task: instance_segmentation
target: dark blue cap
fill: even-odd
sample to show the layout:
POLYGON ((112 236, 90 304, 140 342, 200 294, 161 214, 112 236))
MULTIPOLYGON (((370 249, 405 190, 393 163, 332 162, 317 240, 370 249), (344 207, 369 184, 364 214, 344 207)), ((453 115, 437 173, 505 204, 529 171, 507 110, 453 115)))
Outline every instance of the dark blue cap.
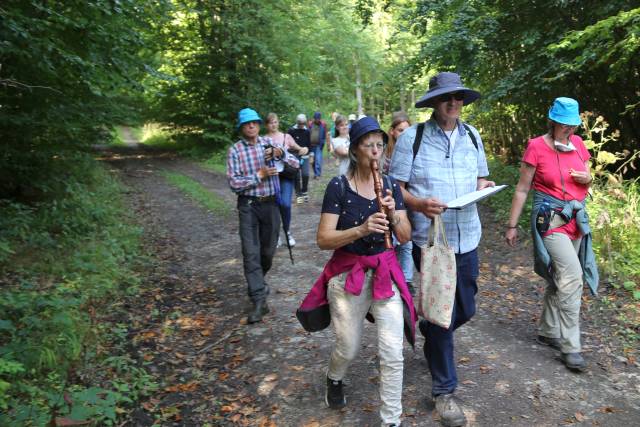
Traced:
POLYGON ((317 111, 316 111, 313 116, 314 119, 320 119, 321 117, 321 112, 317 111))
POLYGON ((364 116, 364 117, 354 122, 351 126, 349 133, 351 144, 356 144, 360 138, 369 133, 374 132, 378 132, 382 133, 383 137, 383 141, 386 143, 388 140, 388 135, 380 128, 379 124, 375 118, 368 116, 364 116))

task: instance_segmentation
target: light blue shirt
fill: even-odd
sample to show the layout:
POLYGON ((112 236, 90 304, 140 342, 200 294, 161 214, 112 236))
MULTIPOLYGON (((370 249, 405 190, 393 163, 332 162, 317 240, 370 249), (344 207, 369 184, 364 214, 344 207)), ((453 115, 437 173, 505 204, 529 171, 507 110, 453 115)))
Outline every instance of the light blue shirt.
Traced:
MULTIPOLYGON (((407 183, 406 190, 417 198, 435 197, 445 203, 470 192, 476 191, 478 178, 488 176, 489 172, 481 138, 476 129, 468 125, 475 136, 478 146, 477 150, 461 121, 458 122, 458 138, 452 150, 449 146, 449 139, 432 118, 426 122, 419 150, 413 161, 413 145, 417 130, 417 125, 413 125, 402 133, 395 146, 390 165, 389 174, 397 180, 407 183)), ((475 204, 461 210, 447 210, 441 216, 443 221, 448 242, 455 252, 460 254, 469 252, 477 248, 481 237, 481 225, 475 204)), ((412 226, 412 240, 422 247, 426 243, 428 230, 431 222, 424 214, 408 210, 409 216, 412 226)))

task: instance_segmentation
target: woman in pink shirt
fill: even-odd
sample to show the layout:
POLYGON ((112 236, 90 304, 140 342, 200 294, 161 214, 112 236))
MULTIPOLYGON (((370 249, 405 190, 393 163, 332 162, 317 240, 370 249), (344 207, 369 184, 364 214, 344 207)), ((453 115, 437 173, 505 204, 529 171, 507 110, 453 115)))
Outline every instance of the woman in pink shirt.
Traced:
POLYGON ((517 224, 529 191, 532 187, 535 191, 532 221, 532 233, 537 264, 543 256, 548 260, 541 269, 536 263, 536 272, 548 280, 548 284, 544 297, 537 341, 561 351, 561 360, 570 370, 583 371, 587 366, 581 354, 579 319, 583 280, 583 270, 579 256, 589 235, 584 203, 592 178, 589 166, 590 155, 581 138, 573 133, 581 122, 577 100, 563 97, 555 99, 549 111, 548 133, 529 140, 522 162, 519 179, 513 199, 505 237, 510 247, 516 244, 518 231, 517 224))

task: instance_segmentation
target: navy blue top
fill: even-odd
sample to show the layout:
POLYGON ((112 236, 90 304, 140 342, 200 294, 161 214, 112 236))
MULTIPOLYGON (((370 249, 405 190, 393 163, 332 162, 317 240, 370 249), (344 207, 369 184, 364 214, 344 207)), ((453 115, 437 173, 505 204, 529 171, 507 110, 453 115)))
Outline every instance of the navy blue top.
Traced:
MULTIPOLYGON (((379 211, 377 199, 368 199, 356 193, 349 185, 344 174, 333 178, 328 184, 325 193, 321 212, 339 215, 337 230, 344 230, 361 225, 371 215, 379 211)), ((342 247, 343 250, 360 255, 374 255, 385 251, 383 233, 372 233, 364 237, 342 247)), ((388 186, 388 180, 391 184, 393 197, 396 205, 396 210, 406 210, 400 188, 394 178, 384 176, 383 181, 384 194, 388 186)))

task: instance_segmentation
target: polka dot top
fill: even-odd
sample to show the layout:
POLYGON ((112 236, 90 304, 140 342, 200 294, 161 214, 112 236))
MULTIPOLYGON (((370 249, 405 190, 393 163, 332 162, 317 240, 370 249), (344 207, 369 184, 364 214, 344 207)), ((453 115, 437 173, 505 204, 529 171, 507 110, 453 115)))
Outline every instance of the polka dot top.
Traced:
MULTIPOLYGON (((363 224, 369 216, 379 211, 377 200, 364 198, 352 190, 345 175, 340 175, 332 179, 326 187, 322 208, 322 213, 339 214, 337 230, 345 230, 363 224)), ((374 255, 385 251, 384 242, 384 235, 379 233, 373 233, 341 248, 346 251, 360 255, 374 255)), ((395 200, 397 210, 406 210, 400 188, 396 181, 391 177, 383 177, 383 187, 386 191, 389 182, 392 187, 392 194, 395 200)))

